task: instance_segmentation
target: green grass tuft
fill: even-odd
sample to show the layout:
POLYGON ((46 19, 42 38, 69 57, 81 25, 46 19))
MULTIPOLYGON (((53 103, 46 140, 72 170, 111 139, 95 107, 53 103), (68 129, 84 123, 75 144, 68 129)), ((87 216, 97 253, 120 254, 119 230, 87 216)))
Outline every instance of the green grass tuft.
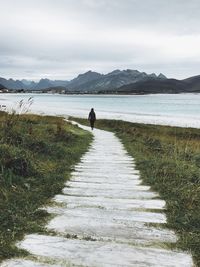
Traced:
MULTIPOLYGON (((136 166, 139 170, 144 183, 151 186, 153 190, 159 192, 161 198, 165 200, 167 204, 167 216, 168 222, 167 227, 175 230, 179 238, 177 248, 184 250, 191 251, 195 261, 196 266, 200 266, 200 130, 196 129, 142 124, 111 120, 98 120, 95 125, 100 128, 115 132, 117 136, 121 139, 130 155, 134 157, 136 162, 136 166)), ((87 124, 88 122, 82 119, 77 119, 80 123, 87 124)))
POLYGON ((42 227, 49 217, 47 212, 37 209, 43 205, 47 204, 54 195, 60 193, 67 179, 69 179, 73 165, 79 161, 81 156, 87 149, 92 138, 90 134, 69 123, 64 122, 62 118, 48 116, 26 115, 18 115, 14 114, 0 113, 0 209, 1 213, 0 220, 0 261, 10 257, 27 255, 25 251, 17 249, 14 245, 16 241, 22 239, 25 233, 43 232, 42 227))

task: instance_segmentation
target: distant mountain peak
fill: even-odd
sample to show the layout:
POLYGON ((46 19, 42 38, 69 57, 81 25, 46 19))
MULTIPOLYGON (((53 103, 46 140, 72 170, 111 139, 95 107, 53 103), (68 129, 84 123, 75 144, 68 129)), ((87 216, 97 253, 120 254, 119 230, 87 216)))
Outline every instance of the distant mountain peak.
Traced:
POLYGON ((108 76, 114 75, 118 76, 116 75, 122 75, 120 74, 125 75, 130 75, 137 76, 141 74, 143 74, 137 70, 128 69, 124 70, 117 69, 105 75, 108 76))
POLYGON ((137 70, 128 69, 126 70, 123 71, 131 74, 140 74, 141 72, 137 70))
POLYGON ((50 80, 47 78, 41 78, 40 81, 45 81, 49 82, 50 80))
POLYGON ((121 73, 122 71, 118 69, 115 70, 107 74, 108 75, 117 75, 121 73))
POLYGON ((79 79, 87 79, 92 80, 97 78, 101 76, 101 74, 97 72, 94 72, 90 70, 86 72, 78 75, 76 78, 75 78, 70 82, 75 81, 79 79))
POLYGON ((33 81, 25 79, 22 79, 21 81, 24 85, 29 86, 33 81))
POLYGON ((83 74, 86 74, 97 73, 91 70, 87 71, 83 74))
POLYGON ((76 89, 83 84, 85 84, 92 81, 96 80, 102 77, 103 75, 97 72, 94 72, 90 70, 91 71, 88 71, 82 74, 79 74, 77 77, 70 81, 68 85, 67 84, 67 88, 73 89, 77 90, 76 89))
POLYGON ((160 73, 158 76, 159 79, 167 79, 167 78, 164 74, 160 73))
POLYGON ((157 75, 155 73, 151 73, 149 76, 153 78, 157 78, 157 75))

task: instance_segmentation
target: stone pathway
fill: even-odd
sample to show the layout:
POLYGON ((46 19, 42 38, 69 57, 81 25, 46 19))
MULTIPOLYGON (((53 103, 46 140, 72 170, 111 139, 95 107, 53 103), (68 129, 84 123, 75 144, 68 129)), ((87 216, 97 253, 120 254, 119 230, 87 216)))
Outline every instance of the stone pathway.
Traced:
MULTIPOLYGON (((75 166, 71 181, 67 182, 62 194, 55 197, 55 205, 46 209, 51 213, 56 215, 47 225, 47 229, 55 231, 57 235, 39 235, 37 234, 27 235, 24 240, 18 244, 19 247, 27 250, 33 255, 26 259, 14 259, 3 263, 0 267, 50 267, 73 266, 102 267, 116 266, 153 267, 188 267, 193 266, 192 259, 190 254, 176 251, 171 251, 167 249, 166 243, 175 243, 177 239, 173 232, 158 226, 166 223, 166 217, 164 213, 165 202, 159 199, 158 194, 151 191, 148 186, 141 185, 139 173, 134 167, 134 160, 127 153, 117 137, 112 133, 105 131, 94 129, 94 140, 90 149, 82 158, 81 162, 75 166)), ((88 130, 87 126, 83 128, 88 130)))

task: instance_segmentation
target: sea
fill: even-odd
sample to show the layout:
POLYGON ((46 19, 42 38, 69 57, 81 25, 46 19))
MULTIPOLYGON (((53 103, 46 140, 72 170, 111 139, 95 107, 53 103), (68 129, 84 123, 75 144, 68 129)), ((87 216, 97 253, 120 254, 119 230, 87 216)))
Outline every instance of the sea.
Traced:
POLYGON ((87 118, 91 108, 94 108, 97 118, 102 119, 112 119, 149 124, 167 125, 185 127, 200 128, 200 94, 167 94, 133 95, 75 95, 53 94, 31 94, 22 93, 18 94, 0 94, 0 103, 1 109, 6 110, 10 112, 12 110, 20 113, 24 112, 35 113, 45 115, 45 114, 62 116, 66 117, 71 116, 87 118), (23 108, 20 108, 20 100, 24 103, 23 108), (30 97, 33 102, 30 106, 28 100, 30 97))

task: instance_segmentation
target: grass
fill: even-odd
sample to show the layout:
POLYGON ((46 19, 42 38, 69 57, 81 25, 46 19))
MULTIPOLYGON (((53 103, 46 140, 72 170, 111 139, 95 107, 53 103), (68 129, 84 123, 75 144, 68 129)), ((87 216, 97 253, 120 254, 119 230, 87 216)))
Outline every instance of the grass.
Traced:
POLYGON ((0 261, 10 257, 26 255, 26 252, 20 250, 15 247, 15 241, 22 239, 25 233, 43 232, 42 227, 49 217, 47 212, 37 209, 43 205, 47 204, 54 195, 60 193, 73 168, 74 164, 78 162, 81 156, 87 149, 92 138, 90 134, 69 123, 64 122, 62 118, 48 116, 26 115, 8 114, 0 111, 0 209, 1 213, 0 220, 0 261))
MULTIPOLYGON (((191 251, 195 262, 196 266, 200 266, 200 129, 195 129, 163 126, 139 124, 112 120, 97 120, 96 127, 112 131, 121 139, 130 155, 135 158, 137 170, 139 168, 143 183, 151 186, 153 190, 157 191, 166 202, 167 208, 166 212, 168 221, 167 227, 175 230, 179 238, 177 244, 177 248, 183 250, 191 251)), ((86 124, 87 120, 77 119, 81 123, 86 124)))

